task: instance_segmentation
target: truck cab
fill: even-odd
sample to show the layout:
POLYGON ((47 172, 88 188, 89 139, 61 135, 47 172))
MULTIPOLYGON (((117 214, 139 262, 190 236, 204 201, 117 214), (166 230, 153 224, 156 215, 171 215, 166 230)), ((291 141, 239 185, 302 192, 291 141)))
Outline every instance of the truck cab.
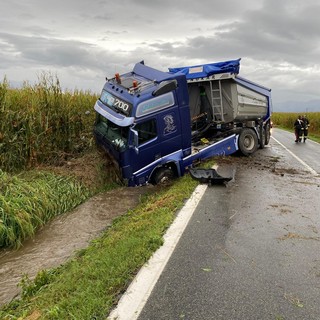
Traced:
POLYGON ((146 66, 142 63, 137 63, 132 72, 121 76, 117 75, 105 84, 100 97, 94 107, 97 113, 97 117, 94 129, 94 133, 97 141, 111 156, 115 161, 124 180, 130 185, 141 185, 159 178, 156 172, 158 167, 167 166, 174 170, 173 174, 180 175, 179 165, 172 166, 175 153, 187 155, 191 153, 191 131, 185 129, 190 127, 189 105, 187 84, 183 75, 174 75, 162 72, 146 66), (170 161, 165 158, 170 155, 170 161))

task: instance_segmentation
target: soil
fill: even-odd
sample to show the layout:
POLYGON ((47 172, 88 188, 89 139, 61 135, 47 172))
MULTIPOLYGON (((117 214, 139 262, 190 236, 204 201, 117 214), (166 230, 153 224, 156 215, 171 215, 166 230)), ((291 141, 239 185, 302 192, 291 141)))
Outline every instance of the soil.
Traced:
POLYGON ((102 151, 94 150, 83 155, 75 158, 70 158, 66 156, 65 157, 61 156, 58 162, 53 165, 42 165, 37 167, 37 169, 42 170, 46 170, 51 171, 59 175, 72 176, 76 178, 88 187, 92 189, 101 187, 107 183, 113 183, 115 182, 121 184, 118 173, 112 161, 108 155, 102 151))

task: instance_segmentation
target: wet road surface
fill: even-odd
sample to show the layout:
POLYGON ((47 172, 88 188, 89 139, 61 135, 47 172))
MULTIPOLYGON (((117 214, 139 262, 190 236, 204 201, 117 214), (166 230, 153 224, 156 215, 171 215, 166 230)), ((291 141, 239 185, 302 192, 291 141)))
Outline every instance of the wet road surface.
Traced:
POLYGON ((319 174, 320 172, 320 156, 319 143, 307 139, 306 142, 296 143, 294 141, 295 138, 293 132, 289 132, 281 130, 274 129, 272 134, 273 140, 281 144, 282 147, 285 147, 292 156, 296 156, 300 159, 312 169, 309 171, 314 171, 319 174))

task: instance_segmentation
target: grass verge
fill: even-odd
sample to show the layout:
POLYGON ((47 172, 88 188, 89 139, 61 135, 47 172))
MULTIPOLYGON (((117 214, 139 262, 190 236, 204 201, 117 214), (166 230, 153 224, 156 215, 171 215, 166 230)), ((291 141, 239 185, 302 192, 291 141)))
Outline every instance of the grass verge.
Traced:
POLYGON ((104 235, 91 243, 89 247, 78 252, 75 258, 59 268, 41 271, 33 282, 26 277, 21 281, 22 295, 21 299, 14 301, 0 309, 0 318, 5 320, 14 319, 105 319, 118 299, 140 268, 163 243, 163 235, 173 220, 177 211, 191 195, 197 183, 188 176, 183 176, 172 185, 162 189, 157 193, 142 198, 140 205, 125 215, 115 220, 112 226, 106 231, 104 235))

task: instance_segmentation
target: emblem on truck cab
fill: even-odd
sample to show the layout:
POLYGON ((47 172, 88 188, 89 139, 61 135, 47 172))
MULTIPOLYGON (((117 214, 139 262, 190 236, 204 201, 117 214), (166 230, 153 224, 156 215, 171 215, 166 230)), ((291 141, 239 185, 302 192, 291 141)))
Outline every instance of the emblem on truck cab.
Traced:
POLYGON ((172 114, 167 114, 169 115, 164 116, 163 121, 164 119, 165 126, 164 130, 164 134, 168 134, 173 132, 176 131, 176 127, 177 128, 175 124, 174 118, 172 114))

